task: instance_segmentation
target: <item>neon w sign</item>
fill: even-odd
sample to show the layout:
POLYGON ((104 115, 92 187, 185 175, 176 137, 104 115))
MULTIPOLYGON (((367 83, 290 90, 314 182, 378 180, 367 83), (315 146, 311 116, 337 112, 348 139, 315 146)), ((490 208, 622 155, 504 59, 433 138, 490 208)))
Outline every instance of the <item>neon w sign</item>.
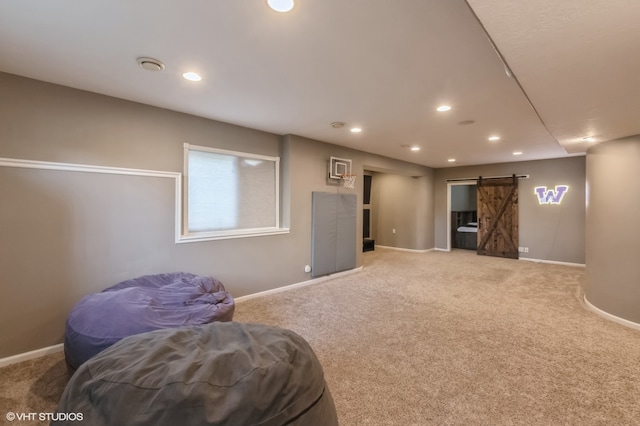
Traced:
POLYGON ((545 186, 536 187, 534 190, 538 198, 539 204, 560 204, 569 187, 568 185, 556 185, 555 189, 549 189, 545 186))

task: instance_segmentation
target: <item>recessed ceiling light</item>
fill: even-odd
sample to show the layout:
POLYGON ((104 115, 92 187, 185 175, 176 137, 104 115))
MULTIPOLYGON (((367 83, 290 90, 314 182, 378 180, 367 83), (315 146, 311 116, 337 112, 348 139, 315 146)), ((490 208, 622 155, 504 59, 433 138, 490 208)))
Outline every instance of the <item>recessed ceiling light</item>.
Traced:
POLYGON ((411 149, 411 151, 420 151, 420 147, 417 146, 413 146, 409 149, 411 149))
POLYGON ((513 152, 513 154, 514 156, 521 155, 524 153, 520 151, 517 151, 513 152))
POLYGON ((358 133, 362 132, 362 129, 358 127, 354 127, 349 130, 353 133, 358 133))
POLYGON ((162 71, 165 67, 165 65, 160 61, 152 58, 144 57, 139 57, 141 58, 137 58, 137 63, 138 61, 139 66, 146 70, 153 71, 162 71))
POLYGON ((192 81, 199 81, 203 78, 201 76, 194 72, 186 72, 181 75, 186 79, 192 81))
POLYGON ((475 123, 475 121, 473 120, 464 120, 459 122, 458 121, 458 125, 470 125, 475 123))
POLYGON ((452 109, 452 107, 448 105, 441 105, 436 108, 437 111, 442 112, 448 111, 452 109))
POLYGON ((590 136, 586 137, 583 137, 582 139, 587 142, 594 142, 597 140, 594 137, 590 136))
POLYGON ((451 163, 456 161, 457 160, 453 158, 449 158, 448 161, 448 162, 452 162, 451 163))
POLYGON ((269 7, 278 12, 289 12, 294 6, 294 1, 292 0, 267 0, 269 7))
POLYGON ((342 128, 347 124, 343 122, 332 122, 331 125, 332 128, 336 128, 337 129, 342 128))
POLYGON ((487 139, 490 141, 495 141, 500 140, 500 137, 498 136, 491 136, 487 139))

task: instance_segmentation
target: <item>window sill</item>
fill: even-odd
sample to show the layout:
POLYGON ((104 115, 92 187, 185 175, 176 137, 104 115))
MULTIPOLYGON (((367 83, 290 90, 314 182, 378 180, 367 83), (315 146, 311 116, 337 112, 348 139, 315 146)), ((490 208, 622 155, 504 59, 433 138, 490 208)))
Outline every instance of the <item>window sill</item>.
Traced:
POLYGON ((266 236, 273 235, 288 234, 291 230, 288 228, 261 228, 257 229, 238 230, 215 232, 205 232, 189 234, 179 235, 176 240, 176 244, 220 240, 242 238, 266 236))

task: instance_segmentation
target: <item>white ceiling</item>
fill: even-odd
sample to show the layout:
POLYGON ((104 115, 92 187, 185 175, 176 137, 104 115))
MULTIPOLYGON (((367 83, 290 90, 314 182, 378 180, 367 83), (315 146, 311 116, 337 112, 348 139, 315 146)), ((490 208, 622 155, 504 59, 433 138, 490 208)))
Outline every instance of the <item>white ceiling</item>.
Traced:
POLYGON ((640 133, 640 95, 640 2, 625 0, 530 0, 522 3, 509 0, 468 0, 435 0, 299 0, 291 13, 277 13, 268 8, 265 0, 55 0, 5 0, 0 3, 0 71, 15 74, 279 134, 295 134, 433 167, 444 167, 560 157, 584 153, 589 144, 581 138, 592 135, 601 141, 640 133), (165 63, 165 71, 151 72, 138 67, 137 57, 153 57, 165 63), (204 77, 200 83, 185 81, 180 74, 194 70, 204 77), (509 77, 491 39, 515 76, 509 77), (442 103, 454 108, 445 114, 434 111, 442 103), (329 125, 338 120, 348 125, 336 130, 329 125), (362 126, 363 133, 351 134, 349 126, 362 126), (502 140, 489 143, 487 136, 499 134, 502 140), (408 150, 409 144, 421 147, 419 153, 408 150), (474 124, 460 125, 464 120, 475 120, 474 124))

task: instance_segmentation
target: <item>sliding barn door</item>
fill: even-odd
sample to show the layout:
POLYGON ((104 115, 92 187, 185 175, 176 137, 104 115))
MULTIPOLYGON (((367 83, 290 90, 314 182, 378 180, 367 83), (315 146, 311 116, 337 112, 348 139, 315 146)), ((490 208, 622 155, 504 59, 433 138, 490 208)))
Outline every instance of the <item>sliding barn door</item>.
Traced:
POLYGON ((512 258, 518 259, 518 182, 515 175, 511 178, 487 179, 479 178, 477 186, 478 240, 477 254, 483 255, 512 258))

